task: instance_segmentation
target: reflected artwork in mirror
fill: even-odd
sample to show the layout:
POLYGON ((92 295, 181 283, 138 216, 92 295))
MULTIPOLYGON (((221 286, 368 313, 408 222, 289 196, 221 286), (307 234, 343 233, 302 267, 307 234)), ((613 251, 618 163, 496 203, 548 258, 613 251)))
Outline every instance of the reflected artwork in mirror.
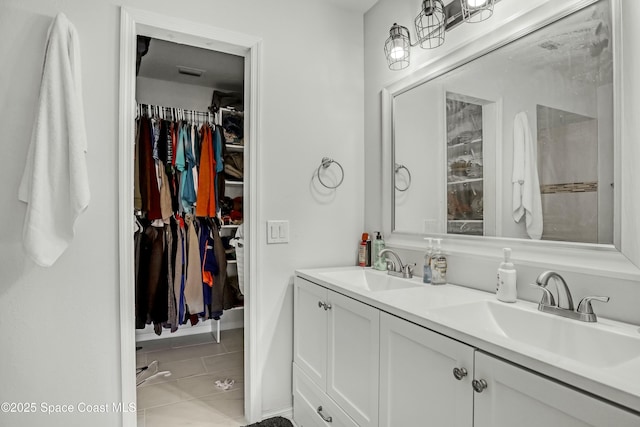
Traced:
POLYGON ((437 76, 393 92, 391 104, 392 135, 391 160, 392 198, 391 231, 414 234, 450 234, 603 244, 613 245, 616 201, 614 195, 614 101, 611 5, 609 0, 591 1, 587 6, 437 76))

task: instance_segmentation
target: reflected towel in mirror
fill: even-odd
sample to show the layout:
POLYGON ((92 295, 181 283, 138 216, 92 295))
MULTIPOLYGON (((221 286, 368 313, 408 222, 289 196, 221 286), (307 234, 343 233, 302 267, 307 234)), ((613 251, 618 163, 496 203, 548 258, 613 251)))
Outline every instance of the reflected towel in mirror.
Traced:
POLYGON ((513 162, 512 185, 513 189, 512 200, 512 217, 517 224, 525 216, 526 231, 530 238, 538 240, 542 237, 543 223, 542 207, 537 166, 537 159, 527 113, 523 111, 516 115, 514 119, 513 144, 513 162))

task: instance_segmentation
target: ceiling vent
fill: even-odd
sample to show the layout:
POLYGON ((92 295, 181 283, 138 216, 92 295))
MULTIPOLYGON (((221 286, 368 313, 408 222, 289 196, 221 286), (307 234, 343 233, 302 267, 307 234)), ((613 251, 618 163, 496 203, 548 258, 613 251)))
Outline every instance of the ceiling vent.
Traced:
POLYGON ((188 75, 188 76, 197 77, 201 77, 205 71, 200 69, 183 66, 177 66, 179 74, 188 75))

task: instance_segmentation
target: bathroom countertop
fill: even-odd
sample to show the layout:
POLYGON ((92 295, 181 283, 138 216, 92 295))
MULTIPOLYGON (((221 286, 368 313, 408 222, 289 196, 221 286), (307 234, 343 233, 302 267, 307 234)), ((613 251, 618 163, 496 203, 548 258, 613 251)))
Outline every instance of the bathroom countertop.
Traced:
MULTIPOLYGON (((525 343, 519 342, 484 328, 482 324, 459 323, 438 316, 438 308, 454 305, 484 301, 498 301, 494 294, 461 286, 450 284, 436 286, 422 283, 422 278, 404 279, 399 280, 410 280, 414 287, 379 291, 370 291, 358 286, 352 286, 346 281, 333 280, 327 273, 338 272, 359 272, 363 267, 337 267, 333 268, 296 270, 296 276, 374 307, 459 341, 547 376, 640 413, 640 354, 634 359, 610 366, 596 368, 525 343)), ((640 332, 636 326, 599 317, 593 327, 640 339, 640 332)), ((512 305, 529 310, 537 310, 537 304, 519 300, 512 305)), ((385 275, 387 273, 365 268, 373 274, 385 275)), ((553 316, 544 312, 539 315, 553 316)))

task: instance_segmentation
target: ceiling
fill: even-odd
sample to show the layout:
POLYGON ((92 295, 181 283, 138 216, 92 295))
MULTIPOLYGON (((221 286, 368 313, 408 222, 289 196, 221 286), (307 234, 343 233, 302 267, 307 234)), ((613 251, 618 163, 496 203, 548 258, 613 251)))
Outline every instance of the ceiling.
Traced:
POLYGON ((347 9, 363 13, 367 12, 372 6, 378 2, 378 0, 322 0, 333 4, 341 6, 347 9))
POLYGON ((244 76, 244 57, 224 53, 156 39, 152 39, 149 46, 149 51, 142 59, 138 76, 150 78, 213 88, 224 91, 235 91, 242 92, 244 76), (178 65, 204 71, 201 77, 179 74, 178 65))

